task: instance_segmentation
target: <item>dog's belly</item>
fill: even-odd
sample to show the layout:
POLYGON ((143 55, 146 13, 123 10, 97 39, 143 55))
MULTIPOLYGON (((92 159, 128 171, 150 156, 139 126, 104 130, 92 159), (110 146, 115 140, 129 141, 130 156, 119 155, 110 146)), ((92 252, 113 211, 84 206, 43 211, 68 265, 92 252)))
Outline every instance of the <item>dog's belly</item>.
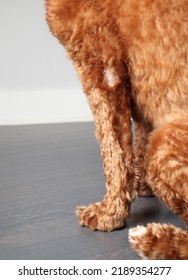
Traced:
POLYGON ((183 98, 176 104, 166 97, 164 96, 159 96, 159 99, 155 96, 153 99, 153 95, 148 97, 147 94, 141 92, 133 96, 132 109, 133 118, 138 121, 141 121, 146 124, 149 124, 152 129, 156 128, 170 122, 176 122, 176 120, 184 119, 188 119, 188 111, 187 113, 188 103, 187 99, 183 98))
POLYGON ((154 127, 160 126, 166 122, 170 122, 182 118, 188 118, 188 91, 187 93, 188 76, 187 57, 181 58, 181 54, 177 52, 172 59, 168 53, 164 51, 163 58, 159 59, 152 58, 152 51, 148 51, 145 55, 141 50, 140 52, 141 56, 139 61, 133 59, 131 66, 131 71, 132 97, 133 102, 139 114, 145 121, 150 123, 154 127))

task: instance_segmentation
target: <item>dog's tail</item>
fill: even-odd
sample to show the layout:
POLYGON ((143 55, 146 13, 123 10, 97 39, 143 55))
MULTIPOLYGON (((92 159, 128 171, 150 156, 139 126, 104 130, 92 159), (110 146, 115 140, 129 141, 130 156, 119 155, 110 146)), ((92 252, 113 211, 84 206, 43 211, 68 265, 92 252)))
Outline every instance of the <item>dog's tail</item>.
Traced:
POLYGON ((157 260, 188 260, 188 232, 174 226, 166 224, 151 223, 147 225, 147 227, 142 226, 138 226, 129 230, 129 241, 132 248, 137 251, 140 256, 144 259, 157 260))

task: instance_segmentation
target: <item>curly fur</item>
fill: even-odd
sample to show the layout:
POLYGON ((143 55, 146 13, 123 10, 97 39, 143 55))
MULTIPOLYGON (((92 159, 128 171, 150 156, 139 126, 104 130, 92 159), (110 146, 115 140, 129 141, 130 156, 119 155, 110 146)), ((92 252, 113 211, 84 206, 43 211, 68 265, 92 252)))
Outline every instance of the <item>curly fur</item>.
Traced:
MULTIPOLYGON (((129 215, 131 203, 138 193, 150 196, 152 192, 164 202, 174 213, 178 213, 186 224, 188 223, 188 95, 187 91, 188 69, 188 0, 182 0, 78 0, 46 0, 47 21, 52 32, 64 46, 78 73, 92 111, 96 127, 96 136, 100 144, 101 152, 103 158, 107 192, 103 201, 78 208, 77 212, 80 225, 84 225, 93 230, 101 230, 110 231, 124 226, 126 219, 129 215), (131 128, 131 117, 134 121, 136 134, 133 142, 131 128)), ((188 259, 188 234, 180 229, 167 225, 150 224, 145 228, 136 228, 130 231, 130 243, 144 258, 155 259, 188 259)))

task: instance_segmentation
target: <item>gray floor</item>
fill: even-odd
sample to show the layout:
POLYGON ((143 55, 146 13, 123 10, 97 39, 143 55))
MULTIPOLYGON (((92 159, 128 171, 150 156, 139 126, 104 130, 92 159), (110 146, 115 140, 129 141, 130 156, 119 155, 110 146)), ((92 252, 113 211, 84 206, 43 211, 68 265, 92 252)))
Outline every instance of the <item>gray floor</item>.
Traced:
POLYGON ((75 124, 62 124, 48 125, 0 127, 0 259, 101 259, 140 259, 129 247, 127 235, 128 228, 154 221, 171 223, 183 227, 183 223, 166 208, 155 198, 138 198, 133 204, 130 218, 128 219, 126 228, 109 233, 99 232, 92 232, 78 225, 75 211, 76 205, 83 205, 101 200, 105 192, 105 188, 99 148, 94 135, 94 127, 92 123, 80 123, 75 124))

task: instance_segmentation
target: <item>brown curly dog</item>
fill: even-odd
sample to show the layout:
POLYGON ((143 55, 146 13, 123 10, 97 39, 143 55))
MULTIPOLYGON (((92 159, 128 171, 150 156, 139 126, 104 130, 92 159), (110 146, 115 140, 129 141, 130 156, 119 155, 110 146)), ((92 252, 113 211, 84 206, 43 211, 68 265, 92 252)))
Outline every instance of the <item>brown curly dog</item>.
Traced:
MULTIPOLYGON (((107 192, 102 202, 96 203, 81 207, 77 211, 80 225, 86 226, 92 230, 110 231, 123 227, 129 214, 130 206, 137 193, 143 195, 148 195, 152 192, 159 198, 175 213, 179 214, 183 221, 188 225, 188 0, 182 0, 46 0, 47 20, 52 32, 64 46, 77 71, 92 110, 96 127, 96 136, 100 144, 101 152, 103 158, 107 192), (134 119, 136 136, 133 142, 130 119, 134 119)), ((130 230, 129 239, 132 247, 143 257, 147 259, 188 259, 188 233, 171 225, 150 224, 146 227, 140 226, 130 230)))

